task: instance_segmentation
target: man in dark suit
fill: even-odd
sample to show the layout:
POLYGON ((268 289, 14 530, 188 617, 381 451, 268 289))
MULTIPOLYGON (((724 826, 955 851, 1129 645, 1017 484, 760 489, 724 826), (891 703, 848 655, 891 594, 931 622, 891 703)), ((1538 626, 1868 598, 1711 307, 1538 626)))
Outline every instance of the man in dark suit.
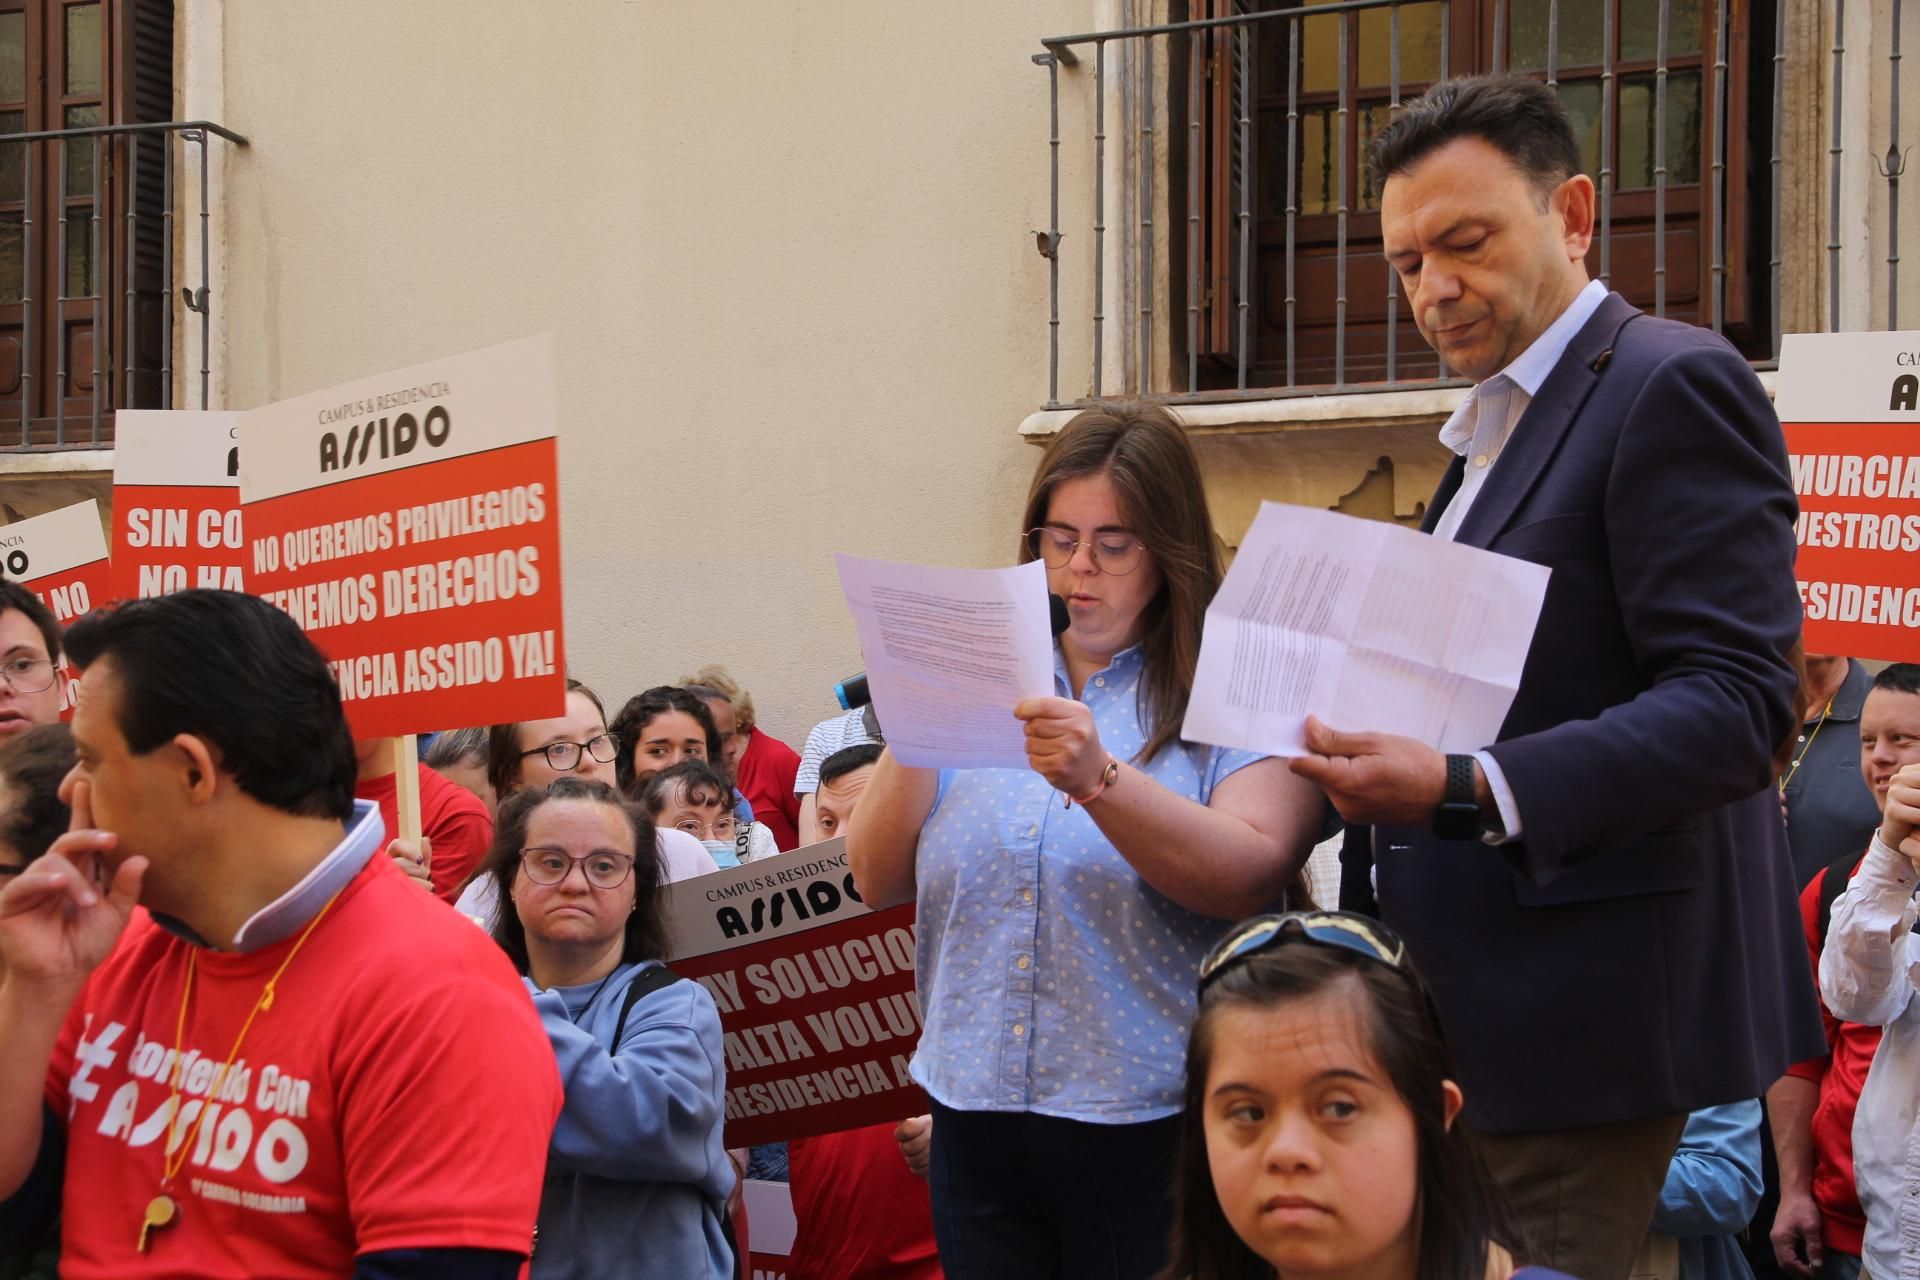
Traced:
POLYGON ((1521 77, 1487 77, 1439 84, 1377 135, 1369 161, 1382 196, 1383 242, 1423 335, 1475 387, 1440 436, 1457 454, 1427 512, 1427 532, 1549 566, 1553 574, 1517 696, 1497 741, 1474 755, 1446 756, 1412 739, 1309 723, 1309 755, 1294 762, 1361 831, 1348 841, 1343 904, 1372 898, 1432 980, 1459 1062, 1468 1111, 1543 1263, 1591 1280, 1626 1276, 1688 1112, 1762 1094, 1790 1063, 1822 1050, 1821 1028, 1797 929, 1794 889, 1771 759, 1793 724, 1793 648, 1802 614, 1793 575, 1795 505, 1778 420, 1748 363, 1713 333, 1644 315, 1585 275, 1596 201, 1564 112, 1551 89, 1521 77))

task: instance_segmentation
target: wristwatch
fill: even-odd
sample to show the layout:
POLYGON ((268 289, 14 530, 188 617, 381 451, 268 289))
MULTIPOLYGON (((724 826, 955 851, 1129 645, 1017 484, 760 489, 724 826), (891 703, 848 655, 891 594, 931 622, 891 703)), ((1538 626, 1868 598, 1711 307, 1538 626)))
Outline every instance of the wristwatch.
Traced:
POLYGON ((1482 833, 1482 818, 1475 794, 1473 756, 1464 754, 1450 754, 1445 757, 1447 772, 1446 785, 1442 801, 1435 813, 1432 830, 1436 837, 1447 840, 1473 840, 1482 833))

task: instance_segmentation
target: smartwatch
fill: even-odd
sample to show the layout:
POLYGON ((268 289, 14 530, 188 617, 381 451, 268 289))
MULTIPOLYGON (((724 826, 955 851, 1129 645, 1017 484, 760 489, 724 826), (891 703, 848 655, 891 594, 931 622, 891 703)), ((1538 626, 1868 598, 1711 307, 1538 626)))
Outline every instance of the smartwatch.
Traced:
POLYGON ((1432 827, 1433 834, 1440 839, 1465 841, 1478 838, 1482 830, 1482 818, 1475 794, 1473 756, 1464 754, 1450 754, 1445 757, 1447 773, 1446 784, 1442 802, 1436 810, 1432 827))

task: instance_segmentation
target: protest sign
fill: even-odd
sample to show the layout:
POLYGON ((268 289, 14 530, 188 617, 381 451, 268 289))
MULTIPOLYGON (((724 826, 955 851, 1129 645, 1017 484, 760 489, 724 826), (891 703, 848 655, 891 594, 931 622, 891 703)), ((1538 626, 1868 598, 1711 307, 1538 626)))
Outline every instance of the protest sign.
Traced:
POLYGON ((556 451, 554 348, 550 337, 528 339, 357 381, 241 414, 238 430, 248 589, 287 611, 313 638, 333 667, 355 737, 363 739, 558 715, 565 706, 556 451))
POLYGON ((1920 331, 1787 335, 1783 341, 1776 405, 1786 437, 1791 477, 1798 501, 1796 577, 1805 613, 1804 640, 1809 652, 1898 661, 1920 661, 1920 535, 1920 331))
MULTIPOLYGON (((96 502, 91 500, 0 527, 0 565, 6 577, 17 581, 40 597, 63 627, 108 600, 110 593, 107 547, 96 502)), ((62 665, 68 679, 62 702, 62 719, 70 718, 78 688, 71 665, 62 665)))
POLYGON ((720 1011, 727 1064, 726 1146, 736 1148, 891 1122, 928 1111, 925 1095, 907 1074, 922 1025, 915 984, 916 940, 913 903, 873 913, 858 899, 846 862, 844 840, 835 840, 669 886, 668 917, 675 944, 674 971, 708 989, 720 1011))
POLYGON ((744 1196, 749 1228, 750 1280, 785 1280, 796 1230, 796 1223, 788 1183, 749 1180, 745 1183, 744 1196))
POLYGON ((243 590, 244 545, 239 507, 237 435, 238 414, 226 412, 121 410, 117 416, 114 458, 113 533, 110 581, 115 598, 145 598, 192 587, 243 590))

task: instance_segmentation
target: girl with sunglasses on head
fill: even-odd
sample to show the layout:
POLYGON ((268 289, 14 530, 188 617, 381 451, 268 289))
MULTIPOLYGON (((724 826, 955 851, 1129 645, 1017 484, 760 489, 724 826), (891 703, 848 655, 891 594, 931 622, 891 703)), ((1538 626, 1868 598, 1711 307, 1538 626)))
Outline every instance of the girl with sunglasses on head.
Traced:
POLYGON ((1360 1280, 1548 1280, 1561 1273, 1515 1264, 1525 1255, 1495 1184, 1460 1113, 1464 1101, 1430 993, 1395 935, 1371 919, 1339 912, 1295 912, 1251 919, 1227 934, 1200 966, 1200 1011, 1189 1040, 1181 1155, 1177 1166, 1171 1260, 1159 1280, 1261 1280, 1335 1276, 1360 1280))
POLYGON ((662 880, 650 825, 643 814, 604 782, 569 776, 542 788, 522 788, 503 805, 489 867, 506 905, 492 934, 523 975, 553 1046, 566 1094, 554 1132, 530 1273, 533 1278, 663 1276, 716 1280, 733 1275, 735 1257, 724 1226, 725 1205, 737 1178, 722 1145, 725 1065, 716 1005, 704 989, 665 970, 666 928, 658 895, 662 880))

